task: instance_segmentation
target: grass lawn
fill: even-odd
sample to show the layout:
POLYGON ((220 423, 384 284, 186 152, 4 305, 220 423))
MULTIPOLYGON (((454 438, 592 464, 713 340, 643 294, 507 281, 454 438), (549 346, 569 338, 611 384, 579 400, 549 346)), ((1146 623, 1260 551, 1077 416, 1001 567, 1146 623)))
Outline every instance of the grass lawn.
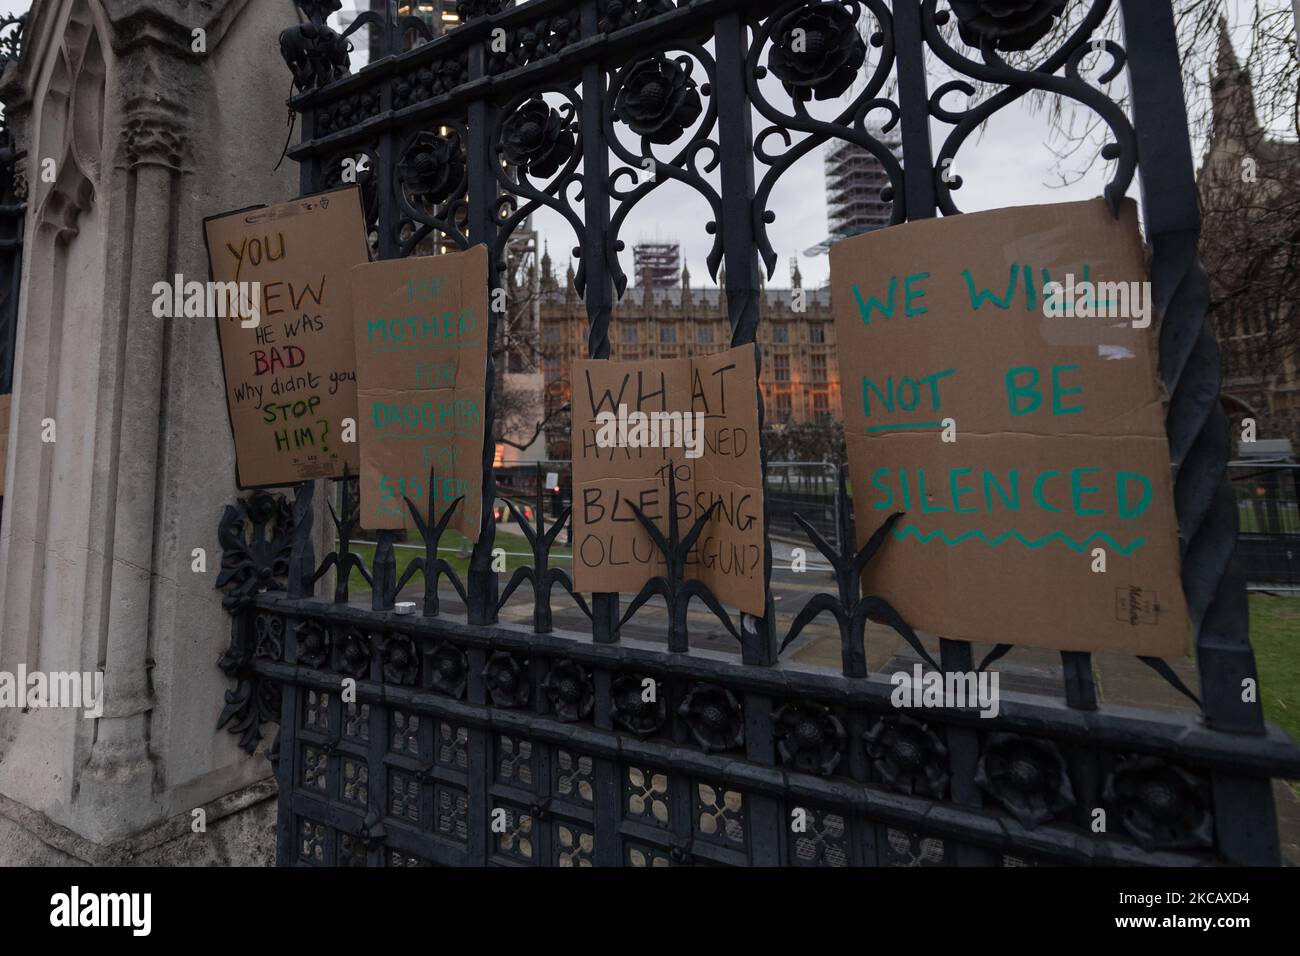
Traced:
POLYGON ((1238 506, 1241 533, 1273 532, 1292 533, 1300 532, 1300 513, 1295 502, 1285 501, 1278 503, 1271 515, 1263 502, 1239 501, 1238 506))
POLYGON ((1260 686, 1265 718, 1282 726, 1295 740, 1300 741, 1300 598, 1251 594, 1250 599, 1251 637, 1260 677, 1260 686))
MULTIPOLYGON (((464 583, 467 579, 470 544, 463 535, 450 529, 444 533, 440 556, 447 560, 464 583)), ((506 551, 506 573, 500 584, 504 586, 516 568, 532 563, 526 540, 522 537, 502 535, 498 540, 498 545, 506 551)), ((413 559, 423 556, 423 546, 411 547, 397 546, 395 550, 398 581, 402 576, 413 559)), ((354 544, 352 549, 362 560, 368 570, 373 566, 375 546, 367 544, 354 544)), ((550 551, 551 566, 567 564, 571 557, 571 550, 557 543, 550 551)), ((362 576, 354 568, 349 579, 349 592, 354 595, 369 592, 369 587, 362 576)), ((420 585, 423 579, 418 576, 412 582, 420 585)))

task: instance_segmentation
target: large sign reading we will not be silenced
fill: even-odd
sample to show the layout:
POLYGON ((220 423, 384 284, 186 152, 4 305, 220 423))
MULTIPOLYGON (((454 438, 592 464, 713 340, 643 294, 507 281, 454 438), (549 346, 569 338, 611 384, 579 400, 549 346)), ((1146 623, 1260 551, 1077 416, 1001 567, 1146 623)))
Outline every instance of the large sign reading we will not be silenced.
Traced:
POLYGON ((352 273, 361 467, 361 525, 368 529, 397 529, 415 526, 403 499, 408 498, 424 515, 431 491, 438 516, 458 498, 464 497, 450 524, 476 542, 480 533, 488 318, 488 259, 486 245, 477 245, 466 252, 382 261, 359 266, 352 273))
POLYGON ((238 485, 242 488, 288 484, 310 479, 356 474, 360 463, 357 444, 341 440, 344 420, 356 418, 355 366, 351 335, 351 298, 348 290, 349 270, 370 258, 359 189, 355 187, 275 205, 229 213, 204 221, 213 282, 258 284, 256 325, 239 315, 217 319, 229 413, 235 441, 238 485))
POLYGON ((890 601, 913 626, 945 637, 1074 650, 1161 656, 1185 655, 1190 635, 1180 577, 1170 464, 1149 314, 1114 315, 1113 302, 1141 303, 1145 268, 1134 203, 1124 201, 1117 221, 1101 199, 1089 202, 1007 209, 909 223, 843 241, 831 250, 832 285, 857 533, 862 542, 894 511, 906 513, 864 575, 864 587, 890 601), (1080 302, 1058 302, 1067 288, 1080 302))

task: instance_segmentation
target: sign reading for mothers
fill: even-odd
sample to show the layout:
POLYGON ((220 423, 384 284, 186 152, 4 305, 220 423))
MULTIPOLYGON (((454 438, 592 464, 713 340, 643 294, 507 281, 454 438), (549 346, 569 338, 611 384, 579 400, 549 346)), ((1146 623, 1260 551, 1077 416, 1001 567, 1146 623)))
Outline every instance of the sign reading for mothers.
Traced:
POLYGON ((913 626, 948 638, 1165 657, 1187 653, 1189 629, 1181 583, 1169 453, 1157 376, 1142 246, 1133 202, 1125 201, 1116 220, 1101 199, 1088 202, 1006 209, 910 223, 839 242, 831 251, 832 282, 857 533, 862 542, 893 512, 905 513, 863 576, 866 589, 889 600, 913 626))
POLYGON ((303 480, 357 473, 359 458, 356 442, 343 440, 343 420, 356 418, 355 366, 352 349, 349 271, 370 258, 359 189, 355 187, 285 203, 224 214, 204 221, 213 283, 238 283, 240 301, 257 305, 252 312, 217 319, 228 407, 236 449, 237 481, 241 488, 295 483, 303 480))
POLYGON ((703 581, 721 601, 753 614, 763 614, 765 600, 763 558, 763 488, 760 462, 755 355, 752 346, 743 346, 705 357, 638 362, 583 360, 575 363, 572 393, 574 509, 574 588, 584 592, 637 592, 652 577, 666 573, 665 560, 631 508, 634 504, 667 535, 669 507, 676 508, 679 535, 685 537, 695 520, 717 502, 718 507, 687 558, 687 577, 703 581), (676 502, 669 503, 669 467, 675 470, 676 502))
POLYGON ((460 496, 464 498, 450 524, 476 542, 480 532, 488 317, 488 259, 486 246, 478 245, 465 252, 381 261, 358 266, 352 273, 361 466, 361 525, 371 530, 415 527, 403 498, 408 498, 424 513, 431 489, 438 516, 460 496))

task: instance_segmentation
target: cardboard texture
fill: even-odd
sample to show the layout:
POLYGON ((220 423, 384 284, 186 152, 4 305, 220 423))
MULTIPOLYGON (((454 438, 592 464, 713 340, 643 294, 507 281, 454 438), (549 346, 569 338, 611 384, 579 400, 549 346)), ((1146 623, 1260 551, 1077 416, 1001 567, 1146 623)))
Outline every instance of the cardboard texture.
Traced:
POLYGON ((668 526, 668 466, 675 469, 679 534, 685 537, 695 519, 719 499, 721 504, 688 557, 687 576, 705 582, 720 601, 752 614, 764 613, 763 524, 763 485, 760 461, 755 355, 752 346, 743 346, 705 357, 638 362, 576 361, 572 393, 574 510, 574 580, 577 591, 635 593, 652 577, 666 572, 664 559, 628 504, 633 502, 667 534, 668 526), (600 412, 618 413, 620 403, 630 412, 702 413, 703 431, 697 443, 698 457, 689 457, 685 447, 599 447, 600 412))
MULTIPOLYGON (((912 626, 952 639, 1166 657, 1188 653, 1189 627, 1180 574, 1170 461, 1156 367, 1156 323, 1136 329, 1133 318, 1044 315, 1046 283, 1073 280, 1082 303, 1082 281, 1140 283, 1147 279, 1134 204, 1126 200, 1116 221, 1101 199, 1088 202, 1005 209, 905 224, 842 241, 831 249, 832 286, 857 534, 860 545, 895 511, 906 512, 864 575, 864 588, 892 603, 912 626), (955 442, 944 442, 942 422, 955 422, 955 442), (1096 547, 1105 551, 1105 573, 1094 571, 1096 547)), ((1123 301, 1109 289, 1098 303, 1123 301)))
POLYGON ((10 421, 12 396, 8 394, 0 395, 0 498, 4 495, 7 461, 7 448, 11 428, 10 421))
POLYGON ((361 525, 370 529, 415 528, 403 498, 407 496, 423 515, 428 507, 430 468, 434 474, 435 507, 439 516, 457 497, 465 496, 450 524, 476 542, 480 533, 488 320, 488 259, 486 245, 477 245, 466 252, 383 261, 362 265, 353 270, 354 326, 361 454, 361 525))
POLYGON ((224 214, 204 221, 212 281, 260 283, 260 321, 257 327, 242 327, 240 315, 217 318, 228 407, 235 442, 238 484, 242 488, 289 484, 311 479, 358 473, 359 446, 340 440, 344 419, 356 419, 355 367, 351 328, 350 269, 370 258, 359 187, 274 205, 224 214))

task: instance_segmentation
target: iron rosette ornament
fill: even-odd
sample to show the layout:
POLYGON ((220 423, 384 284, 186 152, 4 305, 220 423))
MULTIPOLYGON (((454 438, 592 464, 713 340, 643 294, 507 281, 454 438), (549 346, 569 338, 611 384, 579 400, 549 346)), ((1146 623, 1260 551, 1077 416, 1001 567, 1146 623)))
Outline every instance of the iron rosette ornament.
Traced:
POLYGON ((1118 813, 1122 826, 1147 851, 1158 849, 1189 849, 1209 847, 1213 842, 1213 820, 1210 808, 1209 789, 1205 781, 1178 767, 1154 757, 1134 757, 1120 763, 1105 782, 1103 801, 1118 813))
POLYGON ((611 33, 662 14, 671 12, 674 8, 672 0, 602 0, 599 7, 598 29, 603 33, 611 33))
POLYGON ((409 254, 417 242, 434 230, 442 233, 458 247, 467 248, 469 243, 464 231, 467 218, 468 169, 464 146, 465 130, 449 121, 437 124, 447 129, 445 133, 428 130, 417 131, 404 141, 397 154, 393 189, 402 213, 401 221, 396 224, 396 231, 402 246, 401 255, 409 254))
POLYGON ((507 0, 458 0, 455 6, 456 13, 460 20, 465 21, 484 16, 497 14, 503 10, 507 4, 507 0))
POLYGON ((544 179, 553 176, 573 156, 576 140, 571 123, 539 97, 526 101, 504 121, 501 132, 502 154, 507 162, 534 177, 544 179))
POLYGON ((466 163, 460 138, 454 130, 446 135, 425 131, 418 132, 407 148, 403 159, 398 165, 398 185, 414 202, 429 206, 440 205, 463 192, 466 184, 466 163))
POLYGON ((300 620, 296 626, 297 646, 297 663, 317 670, 328 661, 331 644, 328 629, 318 621, 310 620, 300 620))
POLYGON ((768 68, 782 83, 789 96, 801 101, 833 99, 848 91, 866 60, 866 47, 857 28, 856 18, 847 7, 838 3, 828 2, 799 7, 782 18, 773 34, 774 40, 768 55, 768 68))
POLYGON ((587 719, 594 709, 595 696, 593 683, 589 673, 580 665, 572 661, 560 660, 552 666, 542 684, 553 712, 558 719, 565 722, 572 722, 587 719))
POLYGON ((390 682, 402 685, 414 685, 419 677, 420 663, 419 654, 414 641, 403 634, 389 634, 383 643, 382 666, 385 679, 390 682))
POLYGON ((1075 805, 1075 797, 1065 763, 1057 747, 1050 742, 1011 734, 993 734, 988 739, 980 758, 975 779, 976 784, 1011 813, 1026 827, 1033 828, 1052 819, 1075 805))
POLYGON ((777 750, 782 762, 786 767, 806 773, 828 776, 834 772, 842 760, 847 736, 842 722, 825 706, 809 702, 790 702, 780 707, 773 715, 777 750))
POLYGON ((549 19, 546 23, 545 38, 542 44, 542 52, 548 55, 556 54, 565 48, 580 41, 581 37, 580 17, 576 12, 570 16, 562 13, 549 19))
POLYGON ((358 679, 368 678, 370 673, 371 649, 370 642, 365 634, 353 627, 346 627, 333 641, 336 651, 336 665, 337 669, 358 679))
POLYGON ((611 715, 614 723, 640 737, 648 737, 658 732, 666 720, 666 706, 655 691, 647 688, 646 679, 638 675, 624 674, 613 680, 611 698, 611 715))
POLYGON ((531 683, 528 673, 528 663, 504 651, 497 651, 492 654, 482 672, 490 699, 495 706, 506 708, 516 708, 525 706, 529 703, 531 695, 531 683))
POLYGON ((973 47, 980 48, 982 40, 987 40, 993 48, 1004 52, 1023 51, 1030 48, 1050 32, 1056 20, 1064 11, 1066 0, 950 0, 952 11, 957 18, 959 34, 963 42, 973 47))
POLYGON ((430 655, 433 689, 454 699, 460 699, 464 696, 467 686, 468 664, 467 656, 463 650, 445 642, 439 642, 432 648, 430 655))
POLYGON ((924 724, 906 715, 881 718, 864 737, 867 752, 878 775, 890 788, 902 793, 941 799, 947 794, 949 781, 947 748, 941 739, 924 724))
POLYGON ((696 684, 681 702, 678 712, 698 745, 709 753, 744 748, 744 730, 743 711, 737 698, 727 689, 711 684, 696 684))
POLYGON ((697 84, 690 76, 682 58, 671 60, 662 55, 643 59, 634 64, 623 78, 614 103, 615 116, 632 130, 652 143, 663 145, 674 143, 702 115, 703 107, 697 84))

